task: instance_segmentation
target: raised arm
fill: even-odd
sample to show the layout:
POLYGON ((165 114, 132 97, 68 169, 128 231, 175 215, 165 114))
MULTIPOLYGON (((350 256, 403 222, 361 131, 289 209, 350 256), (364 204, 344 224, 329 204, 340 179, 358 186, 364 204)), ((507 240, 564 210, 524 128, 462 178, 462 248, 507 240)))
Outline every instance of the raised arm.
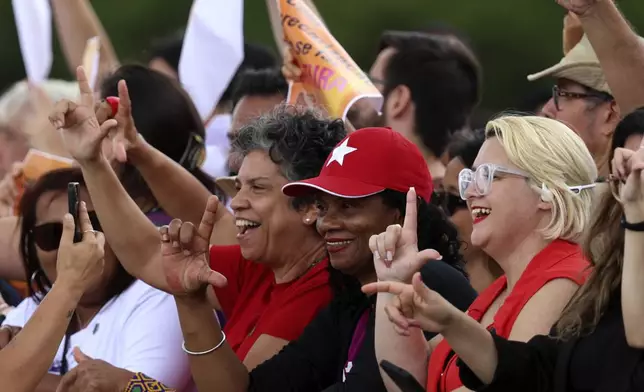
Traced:
POLYGON ((105 241, 102 233, 94 233, 84 203, 80 208, 81 230, 84 234, 82 242, 73 244, 74 222, 70 214, 66 215, 63 222, 64 227, 58 254, 57 269, 58 278, 51 289, 20 333, 0 352, 0 377, 6 390, 18 392, 30 392, 34 390, 51 365, 79 300, 88 287, 103 271, 104 245, 105 241), (28 367, 30 372, 24 372, 28 367))
POLYGON ((93 92, 89 85, 83 69, 79 67, 77 74, 81 95, 80 104, 69 101, 61 101, 56 104, 56 109, 49 118, 55 128, 62 130, 65 145, 69 152, 80 165, 91 197, 105 234, 116 255, 128 272, 149 284, 158 288, 164 287, 165 280, 160 267, 160 237, 156 228, 145 216, 123 188, 109 163, 102 154, 103 140, 109 131, 117 125, 116 119, 107 120, 100 129, 94 113, 93 92))
MULTIPOLYGON (((441 257, 436 251, 430 250, 419 253, 417 243, 417 210, 415 189, 411 188, 408 193, 403 226, 397 225, 390 225, 385 232, 371 237, 369 243, 370 248, 374 256, 374 264, 378 280, 403 283, 410 283, 413 275, 430 259, 435 259, 441 257)), ((375 343, 376 358, 380 362, 386 360, 404 369, 414 376, 421 385, 426 385, 428 360, 432 349, 426 340, 422 330, 418 328, 400 328, 391 322, 390 318, 395 316, 395 309, 400 303, 398 294, 387 292, 378 292, 376 308, 375 343)), ((384 370, 380 369, 381 375, 386 387, 389 392, 401 391, 384 370)), ((376 292, 367 290, 368 294, 376 292)), ((401 319, 402 324, 407 321, 401 319)))
POLYGON ((74 74, 77 67, 81 65, 84 51, 88 40, 97 35, 100 39, 100 48, 99 77, 116 69, 119 65, 118 59, 110 40, 94 10, 89 0, 51 0, 53 15, 59 40, 70 70, 74 74))
POLYGON ((578 15, 584 30, 598 57, 608 84, 621 110, 621 115, 624 116, 637 109, 644 106, 644 75, 641 71, 644 67, 644 45, 637 35, 630 27, 613 2, 609 0, 556 0, 562 5, 578 15))
MULTIPOLYGON (((125 81, 121 80, 118 86, 120 102, 115 118, 118 124, 117 130, 113 132, 113 151, 116 159, 122 162, 128 161, 135 166, 150 188, 154 196, 166 213, 175 218, 185 221, 196 223, 200 222, 201 217, 211 193, 191 174, 184 168, 143 140, 138 133, 131 112, 131 102, 125 81)), ((233 217, 221 203, 215 218, 215 231, 211 243, 215 245, 229 245, 237 243, 236 236, 237 232, 233 217)))
MULTIPOLYGON (((129 161, 137 168, 150 188, 154 196, 166 213, 173 217, 196 224, 200 221, 208 199, 212 195, 195 177, 177 163, 144 141, 139 138, 128 152, 129 161)), ((232 214, 221 204, 217 211, 215 229, 211 243, 215 245, 229 245, 237 243, 236 236, 237 232, 232 214)))
MULTIPOLYGON (((627 341, 631 347, 642 349, 644 345, 644 331, 642 327, 644 323, 644 264, 642 256, 644 252, 644 232, 632 227, 625 230, 624 239, 624 257, 622 271, 621 298, 625 332, 627 341)), ((644 221, 644 185, 642 179, 644 164, 644 140, 637 151, 632 151, 622 148, 616 148, 612 164, 614 176, 625 183, 620 190, 619 198, 623 206, 625 221, 630 224, 639 224, 644 221)))

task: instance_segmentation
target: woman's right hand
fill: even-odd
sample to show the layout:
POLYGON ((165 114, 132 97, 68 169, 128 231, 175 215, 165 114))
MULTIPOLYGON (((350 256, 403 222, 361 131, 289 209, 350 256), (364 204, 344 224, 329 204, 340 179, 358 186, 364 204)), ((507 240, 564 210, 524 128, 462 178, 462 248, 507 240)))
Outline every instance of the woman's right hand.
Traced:
POLYGON ((78 66, 76 74, 80 92, 80 101, 77 103, 70 100, 62 100, 56 103, 53 111, 49 117, 51 124, 57 129, 61 130, 65 147, 72 157, 81 164, 98 160, 103 156, 103 140, 108 137, 109 133, 114 131, 118 123, 116 119, 110 119, 99 125, 95 112, 95 105, 94 92, 90 86, 87 77, 83 68, 78 66))
POLYGON ((105 239, 103 234, 94 230, 87 212, 86 204, 82 201, 79 210, 79 221, 82 238, 82 242, 74 243, 75 224, 71 214, 66 214, 63 219, 63 231, 58 252, 56 284, 66 285, 76 293, 82 295, 88 288, 93 286, 99 281, 104 269, 104 251, 105 239))
POLYGON ((412 285, 398 282, 376 282, 368 284, 362 287, 362 291, 367 294, 388 293, 394 296, 389 304, 385 305, 385 311, 389 319, 394 325, 397 332, 404 336, 409 335, 409 327, 418 327, 426 331, 436 333, 442 333, 461 312, 447 301, 441 295, 430 289, 423 283, 419 271, 412 276, 412 285))
POLYGON ((442 258, 438 252, 432 249, 427 249, 419 252, 417 244, 417 200, 415 189, 411 188, 407 194, 407 201, 403 226, 397 225, 389 225, 385 232, 371 237, 369 241, 369 246, 373 254, 374 263, 377 275, 379 281, 389 281, 409 283, 415 272, 419 271, 422 266, 430 260, 438 260, 442 258))
POLYGON ((227 283, 226 278, 209 267, 209 242, 214 228, 215 216, 219 203, 217 196, 211 196, 208 201, 206 209, 197 230, 191 222, 183 222, 176 218, 167 226, 161 227, 162 257, 163 268, 166 276, 167 286, 165 291, 176 296, 186 296, 201 295, 205 298, 207 286, 224 287, 227 283))

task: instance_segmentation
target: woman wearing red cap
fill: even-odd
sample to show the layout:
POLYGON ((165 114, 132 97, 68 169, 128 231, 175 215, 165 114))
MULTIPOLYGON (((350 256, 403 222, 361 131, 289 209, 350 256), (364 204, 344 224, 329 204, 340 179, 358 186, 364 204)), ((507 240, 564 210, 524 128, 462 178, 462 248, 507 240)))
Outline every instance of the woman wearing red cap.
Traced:
MULTIPOLYGON (((414 237, 418 233, 425 260, 440 257, 433 247, 442 253, 443 260, 427 264, 423 274, 427 284, 444 294, 459 308, 465 308, 476 295, 460 270, 459 245, 454 228, 439 208, 428 203, 432 193, 432 182, 426 164, 417 148, 398 133, 386 128, 369 128, 356 131, 339 143, 326 160, 318 177, 290 183, 283 188, 283 192, 295 201, 315 201, 316 208, 310 211, 310 216, 324 240, 332 268, 331 283, 334 290, 334 299, 309 325, 298 339, 287 345, 282 351, 248 373, 225 344, 226 338, 209 314, 186 299, 178 300, 187 347, 198 350, 191 369, 200 389, 264 391, 384 391, 385 387, 377 372, 379 368, 374 351, 375 297, 368 297, 361 293, 359 285, 376 281, 376 270, 369 244, 370 237, 392 224, 401 223, 405 214, 418 217, 418 227, 413 229, 414 237), (406 193, 415 186, 419 196, 408 199, 406 193)), ((192 276, 180 272, 205 263, 190 243, 199 240, 192 234, 190 223, 164 231, 163 238, 166 254, 178 256, 165 258, 164 267, 168 281, 180 282, 183 288, 193 292, 200 289, 201 283, 192 276)), ((198 238, 208 238, 211 229, 211 210, 207 210, 198 231, 198 238)), ((214 271, 206 271, 212 276, 222 277, 214 271)), ((387 262, 383 259, 379 267, 383 269, 387 262)), ((240 139, 246 133, 241 129, 240 139)))
MULTIPOLYGON (((562 123, 546 118, 505 116, 492 121, 486 126, 486 139, 473 165, 476 170, 464 169, 459 176, 460 196, 466 200, 474 223, 470 241, 496 260, 505 274, 482 292, 467 312, 483 329, 487 328, 499 336, 513 340, 526 341, 535 335, 548 333, 583 280, 588 264, 577 242, 590 219, 592 192, 597 173, 591 156, 580 137, 562 123)), ((400 279, 379 279, 389 281, 369 285, 363 289, 367 292, 383 291, 392 301, 378 316, 383 323, 396 322, 402 337, 390 328, 383 327, 377 338, 379 359, 386 359, 404 368, 420 382, 427 384, 427 390, 446 392, 458 390, 462 386, 457 365, 459 347, 450 347, 451 341, 440 341, 443 335, 427 344, 418 330, 410 327, 407 317, 411 317, 407 307, 400 311, 409 298, 397 289, 411 286, 399 283, 411 283, 400 279)), ((392 262, 410 265, 406 260, 416 258, 413 251, 396 249, 399 233, 389 231, 379 236, 376 242, 395 254, 397 259, 392 262)), ((443 331, 425 324, 425 328, 434 332, 443 331)), ((416 280, 415 287, 423 286, 416 280)))
MULTIPOLYGON (((66 117, 65 136, 91 182, 89 192, 96 196, 95 207, 108 236, 119 240, 115 248, 125 266, 135 275, 157 287, 175 294, 185 336, 184 350, 194 358, 192 370, 199 389, 249 390, 384 390, 382 380, 374 376, 378 368, 373 350, 373 297, 370 301, 360 292, 360 285, 375 280, 374 265, 368 243, 370 236, 403 219, 405 208, 405 193, 411 185, 417 187, 423 199, 420 205, 421 235, 427 246, 441 250, 446 262, 435 263, 427 275, 437 282, 427 282, 464 309, 475 296, 462 273, 448 264, 460 264, 456 231, 437 207, 428 205, 432 183, 425 163, 416 147, 389 129, 370 129, 356 132, 337 145, 345 134, 341 122, 322 119, 310 112, 284 108, 263 117, 241 129, 233 145, 245 157, 236 182, 240 190, 231 203, 236 219, 239 246, 209 248, 214 225, 225 232, 229 227, 221 227, 217 199, 211 198, 198 230, 190 223, 177 220, 163 230, 163 245, 160 250, 157 235, 126 196, 100 154, 92 146, 106 134, 91 128, 91 122, 78 122, 81 112, 66 117), (309 178, 324 169, 320 177, 338 172, 338 163, 351 170, 344 176, 353 175, 369 188, 367 193, 355 194, 350 189, 347 197, 317 198, 320 211, 312 207, 312 194, 286 198, 281 190, 288 180, 309 178), (232 311, 222 332, 206 299, 207 284, 213 285, 222 308, 232 311), (337 291, 333 304, 322 311, 299 338, 302 328, 330 299, 326 261, 328 246, 332 265, 344 272, 334 271, 331 281, 337 291), (329 237, 331 233, 343 236, 344 249, 329 237), (334 207, 347 204, 355 206, 347 209, 334 207), (316 225, 317 214, 325 215, 316 225), (322 203, 334 204, 327 210, 322 203), (379 178, 388 169, 387 178, 379 178)), ((127 106, 127 91, 122 83, 121 106, 127 106)), ((176 176, 180 168, 170 166, 166 176, 176 176)))

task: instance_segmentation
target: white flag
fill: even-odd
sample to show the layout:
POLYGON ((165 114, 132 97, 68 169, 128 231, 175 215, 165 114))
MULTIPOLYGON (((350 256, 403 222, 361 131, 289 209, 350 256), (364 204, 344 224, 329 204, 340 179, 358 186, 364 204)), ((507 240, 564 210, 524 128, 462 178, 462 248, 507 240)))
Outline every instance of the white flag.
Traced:
POLYGON ((191 97, 202 119, 206 120, 233 78, 244 57, 243 20, 243 0, 195 0, 192 7, 184 39, 179 66, 179 77, 183 86, 191 97))
POLYGON ((53 59, 52 38, 52 24, 51 9, 49 4, 49 0, 12 0, 15 20, 17 28, 22 56, 25 67, 28 80, 33 83, 38 84, 42 82, 48 78, 50 73, 53 59))
POLYGON ((100 38, 96 36, 89 39, 88 40, 83 54, 82 63, 84 69, 87 74, 90 87, 94 90, 97 82, 100 60, 100 38))

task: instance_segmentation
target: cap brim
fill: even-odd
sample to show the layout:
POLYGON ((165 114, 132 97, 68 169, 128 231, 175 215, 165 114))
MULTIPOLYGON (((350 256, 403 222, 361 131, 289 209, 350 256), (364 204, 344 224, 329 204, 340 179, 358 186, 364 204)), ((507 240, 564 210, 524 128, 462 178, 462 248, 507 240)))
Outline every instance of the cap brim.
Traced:
POLYGON ((223 190, 228 197, 233 198, 237 193, 237 189, 235 185, 236 176, 231 176, 229 177, 220 177, 215 180, 216 185, 223 190))
MULTIPOLYGON (((591 62, 579 62, 575 63, 560 63, 546 69, 540 72, 526 76, 529 81, 535 81, 547 77, 563 78, 570 79, 570 76, 574 77, 578 74, 577 70, 584 68, 597 69, 601 70, 599 63, 591 62)), ((572 79, 571 80, 576 81, 572 79)))
POLYGON ((335 196, 345 198, 361 198, 371 196, 380 193, 386 189, 382 187, 364 183, 351 179, 340 177, 318 177, 310 179, 287 184, 282 188, 282 192, 286 195, 291 197, 304 196, 312 193, 316 191, 320 191, 335 196))

